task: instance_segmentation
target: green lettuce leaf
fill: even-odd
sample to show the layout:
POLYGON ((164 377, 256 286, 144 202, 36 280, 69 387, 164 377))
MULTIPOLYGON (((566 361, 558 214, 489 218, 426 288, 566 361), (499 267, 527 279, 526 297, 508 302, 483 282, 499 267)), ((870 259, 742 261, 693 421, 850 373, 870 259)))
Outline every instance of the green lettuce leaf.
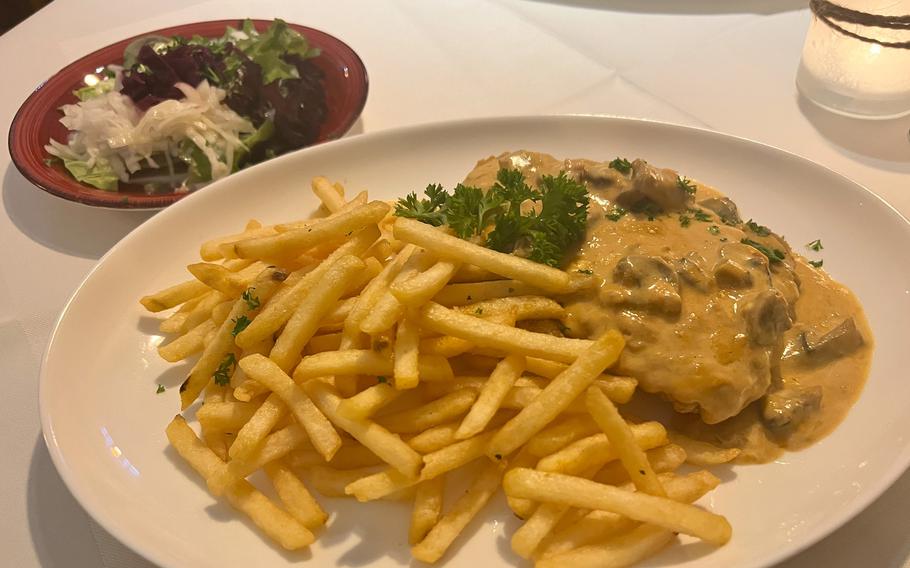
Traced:
POLYGON ((319 55, 320 50, 310 47, 305 37, 288 27, 287 23, 280 19, 275 19, 265 32, 257 33, 250 20, 245 20, 241 30, 247 35, 247 39, 236 40, 236 46, 261 67, 263 76, 263 83, 267 84, 280 79, 299 78, 299 74, 295 66, 282 59, 281 55, 297 55, 303 58, 310 58, 319 55))
POLYGON ((64 166, 77 181, 81 182, 106 191, 118 191, 119 185, 118 186, 119 179, 107 161, 97 160, 92 167, 86 161, 67 159, 63 159, 64 166))
POLYGON ((232 173, 238 171, 241 165, 253 147, 260 143, 267 141, 273 136, 275 130, 273 121, 270 119, 262 123, 256 131, 248 135, 240 138, 246 148, 239 148, 235 151, 232 169, 232 173))
POLYGON ((101 80, 93 86, 86 86, 76 90, 72 93, 82 101, 88 100, 114 90, 115 82, 113 78, 108 77, 101 80))

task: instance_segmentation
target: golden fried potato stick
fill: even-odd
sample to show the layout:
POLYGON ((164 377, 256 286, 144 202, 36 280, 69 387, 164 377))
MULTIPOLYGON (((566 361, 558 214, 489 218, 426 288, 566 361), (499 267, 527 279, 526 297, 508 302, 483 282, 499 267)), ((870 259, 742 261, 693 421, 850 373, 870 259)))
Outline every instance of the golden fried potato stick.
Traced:
POLYGON ((409 544, 415 545, 424 539, 427 534, 440 518, 442 512, 445 483, 445 476, 439 476, 434 479, 422 482, 417 485, 411 516, 409 531, 409 544))
MULTIPOLYGON (((232 506, 248 515, 253 522, 265 533, 286 549, 294 550, 308 546, 315 540, 313 534, 297 520, 272 502, 244 479, 227 488, 225 496, 232 506)), ((203 444, 181 416, 176 416, 169 425, 166 431, 169 442, 194 470, 198 472, 205 480, 226 471, 227 465, 203 444)))
POLYGON ((563 271, 516 256, 491 250, 448 234, 434 227, 412 219, 396 218, 393 230, 395 238, 422 247, 442 259, 471 264, 506 277, 522 281, 546 291, 556 293, 564 293, 572 290, 570 276, 563 271))
POLYGON ((517 416, 504 425, 491 443, 487 452, 488 456, 501 458, 509 455, 525 443, 533 436, 549 424, 558 416, 607 368, 616 362, 624 346, 624 340, 618 332, 611 331, 598 338, 576 361, 550 383, 531 404, 522 409, 517 416))
POLYGON ((694 536, 715 545, 722 545, 729 541, 732 531, 729 522, 723 517, 687 504, 679 503, 666 498, 628 491, 581 478, 557 473, 545 472, 522 468, 509 471, 503 480, 503 487, 507 494, 544 502, 557 503, 574 507, 610 511, 638 521, 654 524, 669 530, 694 536))

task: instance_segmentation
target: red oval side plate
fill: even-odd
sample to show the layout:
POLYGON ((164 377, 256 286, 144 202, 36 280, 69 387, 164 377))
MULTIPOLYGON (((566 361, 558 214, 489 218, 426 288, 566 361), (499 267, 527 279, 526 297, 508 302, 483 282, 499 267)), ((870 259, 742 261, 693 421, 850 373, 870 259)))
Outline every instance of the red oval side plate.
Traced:
MULTIPOLYGON (((70 176, 61 164, 49 165, 44 161, 51 156, 43 149, 51 137, 65 143, 68 130, 58 121, 62 116, 59 107, 77 102, 73 91, 84 85, 83 78, 108 64, 122 64, 124 48, 136 38, 151 35, 220 37, 228 26, 240 28, 241 20, 218 20, 181 25, 147 32, 104 47, 68 65, 37 88, 21 106, 11 124, 8 144, 12 160, 23 176, 38 187, 56 196, 92 206, 133 209, 161 209, 188 195, 175 193, 147 194, 141 186, 121 183, 119 192, 102 191, 80 183, 70 176)), ((325 73, 324 83, 328 113, 316 143, 336 139, 348 131, 363 111, 368 91, 368 77, 362 60, 349 46, 337 38, 318 30, 294 24, 287 25, 304 35, 312 46, 321 48, 321 55, 312 61, 325 73)), ((257 30, 264 31, 272 21, 266 20, 252 20, 257 30)))

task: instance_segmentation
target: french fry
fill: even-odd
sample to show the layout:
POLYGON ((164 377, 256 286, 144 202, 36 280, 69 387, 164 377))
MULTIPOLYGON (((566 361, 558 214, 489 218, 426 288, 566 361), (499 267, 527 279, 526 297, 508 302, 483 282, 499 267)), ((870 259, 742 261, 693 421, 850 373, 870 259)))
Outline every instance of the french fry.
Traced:
POLYGON ((375 201, 339 215, 315 222, 305 227, 269 236, 242 240, 235 243, 232 248, 238 258, 251 258, 264 260, 287 259, 303 252, 307 249, 322 242, 343 238, 349 234, 363 229, 380 221, 390 209, 387 203, 375 201))
MULTIPOLYGON (((226 490, 226 498, 233 507, 248 515, 253 522, 266 534, 288 550, 294 550, 308 546, 315 540, 313 534, 293 517, 269 500, 245 480, 241 480, 226 490)), ((206 480, 226 470, 227 466, 209 449, 200 441, 182 417, 177 416, 169 425, 166 431, 169 442, 187 463, 206 480)))
POLYGON ((315 334, 319 326, 320 319, 332 309, 344 291, 358 277, 358 272, 366 266, 357 256, 349 255, 340 258, 329 267, 319 281, 315 283, 304 299, 296 308, 277 340, 269 356, 284 372, 290 372, 297 363, 305 345, 315 334))
POLYGON ((444 515, 420 543, 412 547, 411 551, 414 558, 424 562, 434 563, 440 559, 458 536, 472 519, 479 513, 498 489, 502 475, 502 468, 497 464, 489 464, 480 472, 466 492, 453 505, 452 509, 444 515))
POLYGON ((318 176, 313 178, 312 183, 312 189, 314 193, 326 209, 331 213, 337 212, 344 207, 345 203, 343 188, 341 193, 324 177, 318 176))
POLYGON ((439 476, 434 479, 422 482, 417 485, 411 516, 409 531, 409 544, 415 545, 424 539, 427 534, 437 522, 442 512, 445 483, 445 476, 439 476))
POLYGON ((467 264, 469 265, 462 265, 456 273, 451 277, 451 282, 456 283, 468 283, 481 282, 502 279, 502 277, 492 272, 467 264))
POLYGON ((422 480, 418 478, 408 476, 393 468, 388 468, 378 472, 362 476, 356 479, 351 480, 344 486, 343 491, 344 496, 352 496, 361 502, 365 502, 384 498, 414 486, 422 480))
POLYGON ((289 513, 308 529, 313 530, 325 524, 328 516, 309 492, 304 484, 291 470, 278 460, 265 466, 265 471, 272 483, 281 501, 289 513))
POLYGON ((524 370, 525 362, 522 356, 512 355, 503 360, 496 368, 484 385, 475 402, 463 420, 455 435, 456 439, 466 439, 484 430, 487 424, 498 410, 500 405, 514 383, 524 370))
MULTIPOLYGON (((434 303, 429 303, 421 309, 421 324, 428 329, 439 333, 461 338, 471 342, 511 353, 550 358, 573 363, 586 349, 591 347, 594 342, 587 340, 560 338, 526 331, 457 312, 434 303)), ((613 364, 613 359, 608 364, 613 364)))
MULTIPOLYGON (((669 444, 650 449, 645 452, 648 462, 657 474, 674 471, 686 461, 686 453, 683 448, 673 443, 669 444)), ((630 478, 622 463, 613 461, 605 465, 593 478, 596 482, 612 485, 618 485, 628 482, 630 478)))
POLYGON ((638 444, 635 436, 629 426, 621 416, 616 408, 606 395, 596 387, 589 387, 586 396, 586 403, 589 413, 606 435, 633 483, 638 490, 651 495, 667 496, 643 450, 638 444))
POLYGON ((400 321, 396 333, 396 337, 394 349, 394 385, 396 389, 402 390, 414 388, 419 384, 419 344, 420 340, 417 322, 411 317, 406 317, 400 321))
POLYGON ((629 566, 654 555, 672 541, 675 536, 672 531, 654 525, 640 525, 629 532, 612 537, 597 545, 587 546, 558 555, 551 556, 536 563, 537 568, 561 568, 565 566, 571 566, 579 568, 619 568, 629 566))
POLYGON ((193 328, 207 320, 212 319, 212 315, 215 308, 229 300, 228 297, 216 291, 211 291, 203 297, 198 304, 188 312, 179 329, 175 330, 175 333, 185 332, 193 328))
MULTIPOLYGON (((459 441, 455 436, 460 424, 459 420, 428 428, 408 439, 408 445, 424 455, 451 445, 459 441)), ((501 411, 494 415, 485 427, 484 431, 495 429, 500 427, 511 418, 515 414, 508 411, 501 411)))
POLYGON ((388 290, 390 284, 395 279, 417 249, 412 245, 408 245, 397 254, 394 259, 387 263, 382 272, 367 285, 361 293, 344 322, 342 348, 346 349, 356 347, 356 338, 360 335, 362 322, 368 317, 376 305, 388 290))
POLYGON ((221 431, 235 432, 250 420, 257 410, 257 405, 246 402, 207 402, 196 411, 196 417, 204 429, 221 431))
POLYGON ((503 479, 503 487, 507 494, 544 502, 557 503, 569 506, 615 512, 635 520, 663 527, 669 530, 694 536, 715 545, 724 545, 730 538, 733 531, 725 518, 690 505, 676 502, 669 499, 636 492, 631 492, 578 477, 555 473, 538 471, 525 468, 517 468, 509 472, 503 479))
POLYGON ((599 425, 586 415, 580 416, 570 416, 551 426, 542 430, 530 439, 526 445, 527 450, 534 456, 543 457, 551 454, 565 447, 569 444, 579 439, 584 438, 600 431, 599 425))
POLYGON ((287 408, 279 395, 273 393, 260 405, 248 422, 240 428, 229 451, 230 458, 242 460, 248 458, 272 430, 287 413, 287 408))
POLYGON ((345 488, 352 483, 370 476, 377 468, 373 466, 349 469, 337 469, 323 465, 315 465, 305 469, 307 480, 314 489, 326 497, 349 497, 345 492, 345 488))
POLYGON ((330 386, 319 381, 311 380, 304 384, 305 389, 316 405, 328 418, 331 422, 348 433, 386 462, 404 475, 416 478, 422 464, 421 456, 412 449, 396 435, 391 433, 381 426, 369 420, 352 420, 340 414, 337 410, 341 400, 332 390, 330 386))
MULTIPOLYGON (((595 510, 589 512, 577 522, 548 537, 539 550, 540 557, 545 558, 564 553, 634 527, 636 523, 627 517, 612 512, 595 510)), ((717 486, 721 481, 707 471, 700 471, 683 476, 660 476, 661 482, 671 500, 685 503, 693 503, 717 486)))
POLYGON ((214 291, 208 291, 183 303, 175 312, 160 322, 159 327, 159 331, 163 333, 180 333, 186 330, 184 326, 190 314, 200 303, 211 295, 214 291))
POLYGON ((401 412, 378 419, 379 423, 392 432, 403 433, 418 432, 443 423, 462 415, 468 410, 477 398, 477 392, 472 389, 463 389, 449 394, 423 405, 401 412))
POLYGON ((306 354, 314 354, 329 351, 337 351, 340 347, 342 335, 339 331, 339 333, 332 333, 317 335, 312 338, 307 344, 305 351, 306 354))
POLYGON ((259 227, 255 228, 249 228, 241 233, 220 237, 207 241, 200 246, 200 257, 205 261, 215 261, 223 258, 222 249, 225 245, 232 245, 237 242, 242 240, 272 235, 276 233, 274 227, 259 227))
POLYGON ((461 440, 446 447, 427 454, 423 456, 424 467, 421 472, 421 480, 428 480, 447 472, 452 471, 483 456, 485 448, 496 432, 487 432, 465 440, 461 440))
POLYGON ((378 410, 395 400, 401 395, 401 391, 390 385, 387 383, 379 383, 363 390, 353 397, 342 400, 339 404, 338 409, 339 414, 347 418, 354 420, 359 420, 369 418, 378 410))
POLYGON ((379 230, 375 226, 366 228, 356 233, 315 268, 307 272, 285 291, 277 293, 272 301, 268 302, 249 326, 237 335, 236 342, 239 347, 248 348, 271 336, 290 319, 295 310, 312 286, 322 278, 336 260, 348 255, 360 256, 379 236, 379 230))
POLYGON ((249 377, 264 385, 277 394, 290 409, 300 425, 304 427, 311 443, 322 454, 326 461, 330 461, 341 445, 341 439, 330 422, 319 410, 302 390, 273 360, 255 353, 241 360, 239 365, 249 377))
POLYGON ((239 401, 248 402, 260 396, 269 392, 268 389, 259 383, 251 379, 244 379, 234 390, 233 396, 239 401))
POLYGON ((423 305, 436 295, 448 282, 461 265, 457 262, 441 260, 425 271, 410 278, 395 282, 390 287, 390 292, 404 305, 410 307, 417 307, 423 305))
POLYGON ((527 406, 514 418, 505 424, 491 443, 487 453, 492 457, 509 455, 552 421, 608 367, 616 361, 624 345, 623 337, 617 332, 611 331, 594 341, 590 348, 561 374, 557 377, 527 406))
POLYGON ((237 297, 247 287, 247 283, 243 277, 239 274, 228 270, 221 265, 209 263, 197 263, 186 266, 190 273, 198 280, 210 288, 214 289, 229 297, 237 297))
POLYGON ((470 303, 454 309, 463 313, 480 316, 509 313, 517 321, 532 319, 560 319, 565 313, 565 309, 557 302, 550 298, 528 295, 493 299, 470 303))
MULTIPOLYGON (((256 312, 258 305, 254 307, 245 299, 241 298, 235 301, 229 315, 217 330, 211 342, 207 344, 200 358, 193 367, 188 378, 180 388, 181 408, 186 409, 198 396, 213 377, 219 367, 231 362, 234 355, 234 330, 241 318, 248 318, 256 312)), ((263 271, 251 288, 251 293, 264 300, 271 296, 286 277, 286 273, 273 267, 263 271)))
MULTIPOLYGON (((391 293, 390 289, 385 289, 377 299, 371 310, 360 322, 360 330, 365 333, 374 336, 390 329, 405 314, 405 306, 391 293)), ((414 254, 390 284, 390 287, 399 282, 404 282, 418 274, 422 256, 414 254)))
MULTIPOLYGON (((372 350, 349 349, 349 350, 324 352, 304 357, 294 372, 294 378, 299 382, 313 378, 334 375, 354 375, 391 376, 393 372, 393 361, 389 358, 372 350)), ((419 373, 422 380, 430 380, 445 381, 454 378, 451 368, 446 359, 438 356, 426 356, 419 359, 419 373)))
POLYGON ((232 485, 238 481, 247 477, 271 462, 282 458, 290 452, 307 442, 307 435, 303 428, 295 423, 269 435, 262 444, 245 460, 233 459, 227 464, 227 469, 222 474, 208 479, 207 483, 210 491, 216 496, 220 496, 232 485))
POLYGON ((204 346, 203 340, 208 333, 214 331, 216 327, 216 323, 212 320, 208 320, 195 327, 185 334, 171 341, 165 345, 159 346, 158 351, 159 355, 165 360, 169 362, 177 362, 203 350, 204 346))
POLYGON ((359 444, 348 444, 342 446, 327 464, 324 459, 317 451, 308 449, 297 449, 288 454, 285 459, 287 464, 295 468, 303 468, 315 465, 325 465, 338 469, 353 469, 381 465, 385 464, 382 460, 367 448, 359 444))
MULTIPOLYGON (((510 496, 507 493, 506 498, 509 507, 520 520, 524 520, 530 518, 537 506, 536 502, 531 500, 510 496)), ((537 463, 538 459, 527 451, 527 447, 523 447, 515 455, 507 459, 506 472, 513 470, 511 469, 532 467, 537 463)))
MULTIPOLYGON (((599 433, 578 440, 558 451, 541 459, 537 464, 537 468, 543 471, 576 474, 595 465, 601 466, 619 457, 617 452, 605 434, 599 433)), ((666 430, 659 422, 646 422, 631 426, 632 433, 636 443, 643 449, 649 449, 663 445, 668 442, 666 430)))
MULTIPOLYGON (((569 511, 570 507, 556 503, 541 503, 533 513, 517 531, 512 536, 511 545, 512 550, 521 557, 530 559, 540 544, 569 511)), ((589 478, 595 473, 596 469, 590 469, 583 473, 582 477, 589 478)))
MULTIPOLYGON (((238 388, 249 382, 256 385, 255 381, 250 381, 244 371, 238 365, 231 379, 230 386, 233 390, 233 396, 239 400, 244 400, 236 397, 238 388)), ((253 354, 266 355, 270 352, 274 342, 272 338, 268 338, 252 348, 242 350, 240 359, 253 354)), ((249 401, 253 397, 246 398, 245 402, 249 401)))
POLYGON ((740 455, 741 450, 734 448, 721 448, 708 443, 697 440, 676 432, 667 432, 671 442, 680 446, 685 450, 687 463, 703 467, 707 467, 730 462, 740 455))
POLYGON ((210 291, 210 288, 203 283, 196 280, 189 280, 144 297, 140 299, 140 303, 150 312, 159 312, 174 307, 205 293, 210 291))
POLYGON ((560 270, 509 254, 497 252, 455 237, 428 225, 412 219, 396 218, 393 230, 395 238, 417 245, 443 259, 472 264, 500 275, 522 281, 546 291, 556 293, 564 293, 571 290, 570 275, 560 270))
POLYGON ((494 280, 480 282, 453 284, 449 284, 444 287, 431 299, 434 302, 447 307, 460 306, 477 302, 515 296, 538 295, 542 294, 541 290, 518 280, 494 280))

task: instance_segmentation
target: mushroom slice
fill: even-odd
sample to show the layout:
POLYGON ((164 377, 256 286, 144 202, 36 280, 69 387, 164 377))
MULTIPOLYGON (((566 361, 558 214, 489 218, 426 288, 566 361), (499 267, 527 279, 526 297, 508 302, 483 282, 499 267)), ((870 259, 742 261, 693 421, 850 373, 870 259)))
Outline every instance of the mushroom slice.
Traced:
POLYGON ((810 387, 791 387, 782 389, 766 395, 762 404, 762 419, 768 427, 778 430, 786 428, 791 429, 796 427, 805 420, 807 416, 820 407, 822 396, 822 390, 820 386, 810 387))
POLYGON ((855 322, 853 317, 846 319, 816 340, 812 340, 807 332, 801 332, 793 344, 788 344, 784 352, 783 359, 799 355, 803 355, 807 361, 818 364, 829 362, 847 355, 863 346, 865 341, 855 322))
POLYGON ((620 286, 609 286, 602 289, 601 297, 606 302, 650 310, 671 315, 679 314, 681 307, 681 299, 679 293, 679 283, 676 273, 670 265, 661 258, 643 255, 630 255, 620 259, 613 272, 613 281, 620 286))
POLYGON ((726 197, 712 197, 701 201, 697 204, 717 214, 724 223, 729 224, 738 224, 742 223, 736 204, 730 199, 726 197))
POLYGON ((700 254, 693 251, 682 258, 676 260, 676 271, 682 281, 700 291, 705 292, 709 289, 710 277, 703 267, 706 261, 700 254))
POLYGON ((785 331, 791 328, 793 324, 788 303, 780 291, 773 289, 768 289, 745 297, 745 306, 743 311, 747 327, 747 332, 751 341, 757 345, 766 346, 775 346, 785 331))

